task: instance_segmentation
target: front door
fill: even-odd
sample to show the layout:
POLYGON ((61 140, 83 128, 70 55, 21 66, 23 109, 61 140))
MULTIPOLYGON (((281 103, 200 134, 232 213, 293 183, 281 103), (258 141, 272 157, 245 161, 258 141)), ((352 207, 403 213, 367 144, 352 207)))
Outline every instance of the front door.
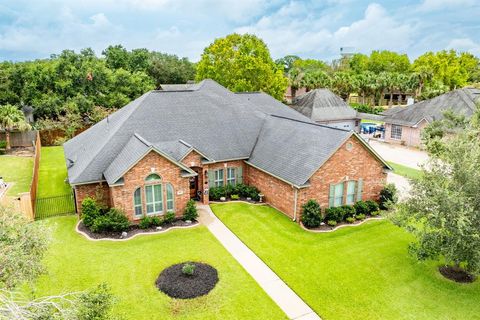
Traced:
POLYGON ((197 198, 198 184, 198 176, 194 176, 196 177, 190 177, 190 198, 193 199, 197 198))

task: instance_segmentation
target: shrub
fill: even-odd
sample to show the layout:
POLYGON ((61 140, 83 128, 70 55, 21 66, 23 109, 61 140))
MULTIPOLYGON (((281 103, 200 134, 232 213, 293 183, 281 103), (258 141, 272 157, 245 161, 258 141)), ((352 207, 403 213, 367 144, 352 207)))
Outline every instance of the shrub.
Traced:
POLYGON ((170 211, 166 213, 164 217, 163 222, 164 224, 173 223, 175 220, 175 213, 172 211, 170 211))
POLYGON ((241 183, 234 185, 234 191, 233 193, 237 194, 241 197, 246 197, 247 191, 246 193, 247 185, 241 183))
POLYGON ((82 217, 84 225, 89 228, 92 226, 96 218, 100 217, 100 208, 97 204, 95 200, 92 198, 88 197, 83 200, 81 205, 82 209, 82 217))
POLYGON ((357 216, 356 214, 356 219, 361 220, 365 219, 366 215, 364 214, 358 214, 357 216))
POLYGON ((347 217, 346 220, 346 222, 351 223, 355 222, 356 219, 353 217, 347 217))
POLYGON ((151 218, 149 217, 143 217, 140 221, 138 225, 139 228, 142 229, 146 229, 150 228, 152 224, 151 222, 151 218))
POLYGON ((94 221, 90 229, 93 232, 112 231, 116 232, 120 231, 124 231, 128 229, 130 225, 130 223, 124 213, 118 209, 112 208, 106 214, 98 216, 94 221))
POLYGON ((4 140, 0 140, 0 149, 5 149, 6 147, 6 141, 4 140))
POLYGON ((306 227, 311 228, 318 227, 322 221, 320 205, 315 200, 311 199, 306 203, 302 205, 302 222, 306 227))
POLYGON ((398 201, 397 189, 395 185, 391 183, 392 184, 387 184, 384 188, 380 193, 380 209, 385 210, 389 208, 398 201))
POLYGON ((356 215, 360 215, 361 214, 365 215, 369 213, 369 208, 365 201, 357 201, 354 206, 356 213, 356 215))
POLYGON ((183 216, 183 220, 188 220, 192 221, 196 219, 198 216, 198 214, 196 206, 194 201, 193 200, 189 200, 187 203, 185 211, 183 216))
POLYGON ((239 199, 239 195, 235 194, 232 194, 231 196, 231 200, 238 200, 239 199))
POLYGON ((338 207, 330 207, 332 208, 327 208, 325 211, 325 219, 326 221, 333 220, 338 222, 342 221, 344 217, 343 216, 344 211, 342 208, 338 207))
POLYGON ((257 201, 258 201, 260 197, 259 196, 259 191, 256 187, 247 185, 245 191, 246 193, 245 197, 250 197, 252 200, 257 201))
POLYGON ((365 201, 366 204, 368 208, 368 214, 372 214, 372 213, 377 211, 379 210, 379 206, 378 203, 372 200, 367 200, 369 201, 365 201))
POLYGON ((230 184, 227 184, 227 185, 223 187, 224 195, 226 197, 230 197, 231 194, 234 193, 235 189, 234 191, 234 186, 230 184))
POLYGON ((337 221, 333 220, 328 220, 327 223, 329 226, 333 227, 337 225, 337 221))
MULTIPOLYGON (((356 211, 354 207, 350 205, 344 205, 338 208, 343 211, 342 216, 343 214, 343 219, 345 219, 349 217, 354 217, 356 213, 356 211)), ((339 219, 338 221, 340 221, 339 219)))
POLYGON ((163 221, 159 216, 154 216, 150 218, 150 222, 151 226, 158 226, 162 225, 163 221))
POLYGON ((192 263, 185 263, 182 267, 182 273, 188 276, 192 276, 194 274, 195 268, 196 266, 192 263))
POLYGON ((380 211, 374 211, 369 214, 372 216, 378 216, 380 213, 380 211))
POLYGON ((211 187, 209 190, 209 199, 212 200, 216 201, 220 200, 220 198, 225 196, 225 189, 222 187, 211 187))

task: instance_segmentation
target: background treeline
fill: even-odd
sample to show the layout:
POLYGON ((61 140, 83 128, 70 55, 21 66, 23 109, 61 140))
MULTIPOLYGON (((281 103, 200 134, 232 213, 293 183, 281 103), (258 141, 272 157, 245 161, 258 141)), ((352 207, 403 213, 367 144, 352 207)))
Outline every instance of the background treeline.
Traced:
POLYGON ((185 58, 180 58, 176 56, 142 49, 127 50, 120 45, 110 46, 103 51, 101 56, 97 57, 92 49, 86 48, 79 53, 69 50, 64 50, 61 54, 53 55, 48 59, 23 62, 0 62, 0 105, 30 106, 34 107, 34 116, 40 126, 55 126, 55 122, 95 122, 101 120, 105 115, 126 104, 149 90, 156 88, 162 83, 184 83, 195 78, 195 65, 185 58))
POLYGON ((478 58, 469 53, 443 50, 435 53, 431 52, 426 53, 411 62, 407 55, 389 51, 373 51, 370 55, 356 54, 334 61, 330 64, 317 60, 300 58, 292 55, 276 60, 278 64, 283 65, 285 73, 292 88, 292 96, 300 88, 304 87, 310 90, 317 88, 329 88, 346 100, 351 93, 358 94, 362 103, 373 105, 379 105, 381 96, 386 93, 390 93, 390 100, 388 104, 392 105, 393 92, 411 93, 416 99, 427 99, 466 85, 480 82, 480 63, 478 58))

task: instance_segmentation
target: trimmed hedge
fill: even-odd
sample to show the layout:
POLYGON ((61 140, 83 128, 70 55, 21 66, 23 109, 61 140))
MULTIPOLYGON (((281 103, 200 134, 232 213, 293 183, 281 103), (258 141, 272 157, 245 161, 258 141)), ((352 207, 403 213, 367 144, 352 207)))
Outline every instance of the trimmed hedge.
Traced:
POLYGON ((230 197, 233 195, 237 195, 242 198, 250 198, 255 201, 259 201, 259 191, 256 187, 243 184, 237 184, 233 186, 232 185, 228 185, 221 187, 211 187, 209 190, 209 200, 219 201, 221 197, 230 197))
POLYGON ((302 205, 302 221, 303 225, 309 228, 314 228, 320 226, 322 219, 321 212, 321 208, 317 201, 316 201, 312 199, 306 203, 302 205))

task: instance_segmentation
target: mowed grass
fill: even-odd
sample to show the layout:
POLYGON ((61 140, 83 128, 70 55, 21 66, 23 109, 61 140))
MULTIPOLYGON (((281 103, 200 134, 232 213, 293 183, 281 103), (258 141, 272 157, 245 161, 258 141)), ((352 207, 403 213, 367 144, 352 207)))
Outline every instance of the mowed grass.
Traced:
POLYGON ((63 195, 67 194, 71 192, 71 188, 68 183, 64 182, 67 177, 67 170, 62 146, 54 146, 52 147, 42 147, 39 170, 39 183, 37 193, 37 197, 49 197, 63 195))
POLYGON ((341 229, 331 233, 316 234, 305 231, 287 217, 270 207, 235 203, 236 204, 211 204, 213 211, 224 223, 266 263, 324 319, 449 319, 480 319, 480 281, 470 284, 457 284, 442 277, 437 270, 438 262, 419 263, 408 255, 407 246, 412 239, 409 234, 387 221, 368 222, 361 226, 341 229))
POLYGON ((74 231, 77 218, 69 216, 48 219, 43 222, 54 227, 53 240, 44 262, 49 273, 40 277, 35 286, 37 296, 58 294, 64 292, 73 292, 95 287, 99 283, 106 282, 119 300, 114 310, 127 319, 286 319, 285 315, 246 272, 208 231, 205 227, 199 226, 191 229, 173 230, 163 234, 142 236, 123 242, 98 241, 89 241, 74 231), (187 261, 199 261, 208 263, 218 270, 219 280, 216 286, 208 295, 194 299, 186 300, 173 299, 160 292, 155 286, 155 280, 163 269, 171 265, 187 261))
POLYGON ((33 157, 4 156, 0 156, 0 176, 3 177, 4 181, 8 183, 14 183, 7 192, 7 195, 11 196, 15 196, 20 193, 29 192, 33 173, 33 157))
POLYGON ((420 170, 406 166, 392 162, 388 161, 388 164, 394 169, 394 173, 405 177, 411 179, 419 179, 422 173, 421 170, 420 170))

